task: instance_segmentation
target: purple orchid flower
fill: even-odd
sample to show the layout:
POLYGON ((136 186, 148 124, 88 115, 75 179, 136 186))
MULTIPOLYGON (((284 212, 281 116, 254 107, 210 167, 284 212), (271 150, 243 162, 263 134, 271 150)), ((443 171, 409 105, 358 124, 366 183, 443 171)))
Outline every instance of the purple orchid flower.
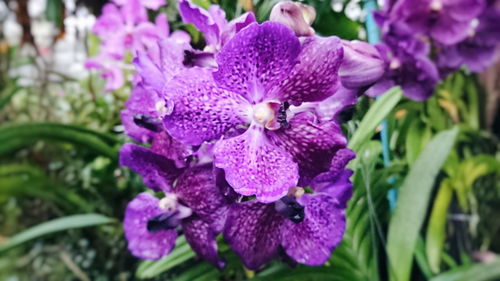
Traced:
POLYGON ((305 265, 318 266, 324 264, 341 241, 345 230, 345 213, 346 203, 352 195, 352 185, 348 179, 353 173, 345 168, 346 164, 354 157, 354 153, 348 149, 341 149, 333 159, 330 170, 320 175, 312 181, 312 187, 314 191, 312 194, 304 194, 304 189, 296 188, 291 193, 272 204, 263 204, 254 200, 231 205, 224 232, 224 238, 230 246, 241 258, 246 267, 252 270, 258 270, 272 259, 278 257, 282 252, 294 261, 305 265))
POLYGON ((194 67, 177 75, 162 89, 168 109, 163 119, 164 127, 173 138, 190 145, 199 145, 204 142, 222 139, 214 146, 215 167, 224 169, 227 181, 237 193, 248 196, 255 195, 260 202, 272 202, 286 195, 288 189, 297 185, 300 175, 301 183, 305 183, 317 174, 326 170, 335 152, 346 144, 346 140, 336 122, 319 122, 313 114, 305 112, 294 116, 287 114, 287 107, 291 105, 298 106, 304 102, 321 101, 333 95, 338 87, 338 70, 341 64, 343 51, 339 39, 335 37, 323 38, 307 37, 302 45, 291 30, 279 23, 268 22, 261 24, 253 24, 238 32, 235 37, 226 44, 217 56, 218 71, 213 73, 206 69, 194 67))
POLYGON ((174 247, 177 235, 176 227, 181 226, 187 241, 198 255, 218 268, 223 268, 226 264, 218 255, 215 237, 221 232, 225 222, 229 202, 222 192, 215 175, 211 164, 200 164, 182 169, 178 169, 173 161, 146 148, 131 144, 125 144, 120 151, 120 164, 129 168, 142 175, 144 183, 156 191, 163 191, 164 197, 160 199, 146 192, 139 194, 127 205, 124 221, 124 230, 129 249, 134 256, 144 259, 156 260, 169 254, 174 247))
POLYGON ((461 41, 467 37, 467 32, 474 18, 478 16, 483 9, 484 5, 484 0, 401 0, 394 2, 392 7, 388 8, 390 11, 388 16, 389 24, 395 22, 399 22, 404 24, 415 33, 430 37, 443 44, 449 45, 457 43, 461 41))
POLYGON ((423 101, 429 98, 434 92, 435 85, 439 82, 439 76, 438 71, 435 65, 429 58, 430 47, 428 43, 420 40, 414 37, 405 25, 397 24, 392 24, 383 37, 383 43, 376 45, 377 49, 385 62, 385 71, 383 76, 373 85, 365 91, 365 94, 372 97, 381 95, 391 88, 397 85, 401 87, 405 96, 413 100, 419 101, 423 101))
POLYGON ((207 11, 199 7, 187 0, 179 0, 179 12, 184 22, 193 24, 195 27, 203 33, 207 44, 205 51, 212 52, 216 52, 238 32, 252 23, 257 22, 253 13, 246 13, 228 23, 225 17, 225 12, 217 5, 211 5, 207 11))
POLYGON ((498 27, 500 16, 500 9, 495 1, 489 1, 489 3, 480 15, 471 22, 473 23, 469 28, 467 38, 457 44, 449 46, 440 46, 440 51, 438 55, 437 63, 441 69, 449 69, 454 70, 459 68, 460 66, 465 65, 473 72, 480 72, 490 65, 494 60, 495 52, 500 41, 500 30, 498 27))
POLYGON ((121 88, 125 82, 123 75, 123 68, 127 68, 123 62, 116 61, 113 57, 106 54, 101 54, 95 57, 87 59, 84 65, 88 69, 93 69, 101 71, 100 75, 106 82, 104 91, 109 92, 121 88))

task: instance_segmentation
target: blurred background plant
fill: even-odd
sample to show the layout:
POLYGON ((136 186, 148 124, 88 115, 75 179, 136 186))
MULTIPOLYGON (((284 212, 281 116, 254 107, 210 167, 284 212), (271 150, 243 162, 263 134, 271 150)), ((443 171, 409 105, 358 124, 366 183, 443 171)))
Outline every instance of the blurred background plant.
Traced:
MULTIPOLYGON (((348 226, 345 238, 328 263, 321 267, 298 266, 295 270, 277 261, 258 273, 245 270, 238 259, 220 239, 221 253, 230 262, 223 272, 196 258, 181 235, 174 252, 160 261, 140 261, 132 257, 127 250, 120 223, 126 203, 144 188, 140 177, 117 165, 117 150, 126 140, 118 117, 130 91, 130 81, 117 90, 104 93, 105 83, 99 73, 84 69, 84 60, 98 53, 99 40, 90 30, 105 1, 3 0, 0 6, 0 280, 11 280, 257 280, 500 280, 500 240, 499 129, 497 109, 500 84, 498 63, 477 76, 463 68, 440 83, 433 97, 422 103, 403 98, 400 90, 395 88, 376 101, 363 96, 354 111, 353 119, 343 125, 350 139, 350 146, 359 156, 351 166, 355 171, 354 182, 355 192, 347 210, 348 226), (384 165, 379 132, 381 120, 388 120, 390 162, 384 165), (400 190, 396 209, 388 203, 387 194, 390 189, 400 190)), ((312 1, 303 1, 315 7, 318 14, 313 27, 321 35, 336 35, 342 38, 366 40, 364 2, 357 0, 312 1)), ((277 1, 195 0, 196 4, 206 8, 211 4, 219 4, 232 19, 248 10, 254 11, 259 21, 266 20, 277 1)), ((172 30, 182 29, 190 33, 195 44, 203 45, 203 38, 193 26, 182 23, 176 9, 176 1, 170 0, 158 13, 166 13, 172 30)), ((123 69, 126 78, 130 76, 129 70, 123 69)))

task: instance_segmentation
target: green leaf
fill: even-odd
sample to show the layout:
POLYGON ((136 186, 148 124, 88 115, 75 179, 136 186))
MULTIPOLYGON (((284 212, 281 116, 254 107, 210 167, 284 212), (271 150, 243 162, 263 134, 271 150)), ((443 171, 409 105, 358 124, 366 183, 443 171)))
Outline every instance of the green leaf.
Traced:
POLYGON ((429 264, 433 273, 438 273, 440 270, 441 258, 446 237, 446 223, 447 213, 452 197, 452 190, 449 179, 445 179, 441 184, 433 205, 426 236, 426 253, 429 264))
POLYGON ((10 101, 15 94, 19 92, 20 89, 22 89, 22 87, 16 85, 6 89, 2 95, 0 97, 0 110, 2 110, 10 101))
POLYGON ((499 280, 500 276, 500 258, 498 258, 494 261, 489 263, 468 265, 459 267, 455 269, 441 274, 431 279, 430 281, 472 281, 470 280, 479 281, 488 281, 499 280))
POLYGON ((111 223, 115 221, 114 219, 97 214, 81 214, 79 215, 73 215, 59 218, 39 224, 21 232, 7 239, 4 243, 0 244, 0 254, 10 249, 32 240, 53 233, 78 228, 94 226, 111 223))
POLYGON ((184 262, 194 257, 195 255, 186 241, 184 236, 179 236, 176 242, 176 245, 174 249, 170 254, 163 258, 157 261, 145 261, 140 264, 136 272, 136 276, 141 279, 150 278, 154 277, 184 262))
POLYGON ((0 156, 11 153, 17 150, 30 145, 39 140, 60 141, 67 142, 91 149, 98 153, 106 156, 112 159, 116 159, 118 152, 111 144, 116 141, 113 137, 76 126, 50 123, 28 123, 24 124, 5 126, 0 128, 0 156))
POLYGON ((393 109, 400 100, 402 96, 402 92, 400 88, 395 87, 387 92, 371 106, 353 135, 350 140, 348 147, 355 151, 359 151, 362 145, 366 143, 373 135, 376 129, 382 121, 393 109))
POLYGON ((419 232, 425 218, 430 195, 436 178, 453 146, 458 132, 458 127, 442 132, 435 136, 427 145, 410 170, 399 192, 399 197, 394 215, 391 219, 388 232, 387 250, 389 261, 390 271, 390 280, 404 281, 409 280, 412 267, 412 262, 419 232))

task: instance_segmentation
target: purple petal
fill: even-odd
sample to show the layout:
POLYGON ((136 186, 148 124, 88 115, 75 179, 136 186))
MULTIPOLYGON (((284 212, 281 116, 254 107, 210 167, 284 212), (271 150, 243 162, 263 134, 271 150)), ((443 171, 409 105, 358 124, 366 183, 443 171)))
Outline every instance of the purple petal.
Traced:
POLYGON ((149 219, 159 215, 164 212, 158 205, 159 199, 148 193, 141 193, 134 198, 127 206, 123 223, 125 236, 128 242, 128 247, 132 254, 137 257, 143 259, 156 260, 168 254, 174 247, 177 235, 176 230, 161 230, 154 233, 148 232, 147 225, 149 219))
POLYGON ((266 203, 275 201, 284 196, 290 188, 296 186, 299 177, 297 164, 293 161, 292 156, 284 149, 276 146, 270 142, 263 132, 263 128, 252 126, 243 134, 232 138, 219 141, 216 145, 214 152, 215 158, 214 162, 216 167, 224 169, 227 181, 237 193, 247 196, 256 195, 258 201, 266 203))
POLYGON ((218 45, 220 38, 220 30, 217 22, 213 19, 211 14, 207 11, 193 4, 187 0, 180 0, 179 3, 179 12, 181 16, 183 22, 193 24, 199 31, 203 33, 206 41, 208 45, 218 45))
POLYGON ((165 91, 167 98, 167 103, 173 103, 173 111, 164 117, 164 126, 171 136, 187 144, 198 145, 205 141, 213 140, 219 138, 228 130, 238 125, 248 123, 247 119, 245 115, 249 110, 249 104, 238 95, 217 87, 212 79, 211 72, 205 69, 195 67, 185 71, 177 76, 169 82, 165 91))
POLYGON ((111 35, 115 32, 124 28, 123 24, 123 20, 121 16, 120 12, 117 6, 112 4, 106 4, 103 8, 101 16, 97 19, 92 29, 92 30, 98 37, 105 38, 111 35))
POLYGON ((212 165, 204 165, 206 166, 195 167, 186 169, 184 173, 178 178, 174 191, 182 202, 192 209, 195 214, 212 225, 213 224, 220 226, 225 222, 225 218, 227 211, 228 202, 227 201, 221 192, 220 188, 216 184, 216 180, 213 171, 212 165))
POLYGON ((134 118, 139 114, 155 118, 159 118, 158 113, 155 107, 156 103, 160 100, 155 92, 146 90, 143 84, 139 83, 133 89, 130 98, 125 104, 125 109, 121 113, 121 118, 126 134, 134 140, 138 142, 146 143, 151 141, 156 132, 150 130, 139 126, 135 123, 134 118))
POLYGON ((305 195, 299 198, 305 209, 305 220, 299 223, 295 223, 289 220, 285 220, 281 234, 282 236, 281 243, 287 254, 299 263, 314 266, 318 266, 324 264, 329 258, 333 250, 341 242, 345 229, 345 217, 343 208, 340 207, 336 199, 327 195, 320 194, 316 195, 305 195))
POLYGON ((313 188, 316 192, 326 192, 325 189, 329 186, 324 186, 323 183, 329 183, 334 181, 342 172, 346 170, 346 166, 351 160, 355 158, 355 153, 351 150, 347 148, 342 148, 337 151, 334 156, 331 160, 330 166, 328 171, 321 174, 315 177, 311 184, 313 188))
POLYGON ((126 25, 136 25, 143 22, 147 22, 148 21, 147 14, 147 10, 141 5, 140 0, 128 0, 121 8, 121 12, 125 21, 126 25))
POLYGON ((253 103, 259 103, 268 97, 267 94, 272 87, 287 77, 295 64, 300 50, 300 44, 298 40, 291 30, 281 24, 272 22, 266 22, 260 25, 254 23, 239 32, 225 45, 216 58, 219 67, 218 71, 213 74, 215 80, 219 86, 240 94, 253 103))
MULTIPOLYGON (((312 103, 314 106, 314 112, 318 117, 320 121, 327 121, 334 120, 345 110, 355 105, 357 101, 358 97, 358 90, 348 89, 341 86, 335 94, 328 98, 320 102, 312 103)), ((310 105, 305 104, 309 107, 310 105)))
POLYGON ((365 91, 365 94, 370 97, 374 97, 379 96, 383 94, 393 87, 395 86, 395 84, 393 80, 385 78, 383 78, 365 91))
POLYGON ((120 150, 120 165, 125 166, 142 176, 144 184, 156 191, 168 191, 181 171, 176 167, 174 162, 158 154, 151 152, 151 150, 134 144, 126 143, 120 150))
POLYGON ((187 241, 190 245, 193 250, 197 253, 197 255, 209 262, 216 267, 220 269, 224 268, 226 263, 218 256, 216 238, 217 233, 212 230, 207 222, 200 218, 196 216, 192 216, 182 221, 182 228, 187 241))
POLYGON ((246 267, 252 270, 258 270, 277 255, 280 241, 280 228, 283 223, 284 218, 274 210, 274 204, 260 204, 256 200, 232 205, 229 213, 228 218, 224 232, 224 239, 230 245, 231 249, 239 255, 246 267))
POLYGON ((157 10, 162 6, 166 5, 166 1, 164 0, 141 0, 142 3, 146 8, 154 10, 157 10))
POLYGON ((384 75, 385 69, 385 62, 375 47, 367 43, 360 41, 343 41, 344 51, 344 60, 339 70, 340 78, 344 87, 353 88, 358 88, 367 86, 374 83, 384 75))
POLYGON ((344 147, 348 143, 340 128, 335 121, 317 122, 314 114, 309 112, 303 112, 293 117, 289 123, 291 128, 270 132, 268 132, 269 139, 277 146, 288 152, 293 156, 293 160, 298 164, 300 176, 299 186, 307 185, 310 180, 319 173, 327 171, 330 166, 330 162, 338 149, 344 147))
POLYGON ((342 62, 343 54, 343 50, 341 42, 339 38, 335 37, 322 38, 318 37, 311 37, 306 39, 302 46, 301 52, 298 58, 299 62, 293 69, 291 73, 273 90, 272 97, 284 101, 288 101, 294 105, 299 105, 303 102, 309 102, 320 101, 334 94, 338 87, 338 71, 342 62))
POLYGON ((252 12, 247 12, 236 18, 230 21, 226 26, 226 27, 221 35, 222 41, 221 43, 223 47, 228 41, 234 37, 234 35, 244 28, 248 26, 253 23, 257 22, 255 16, 252 12))
POLYGON ((151 148, 152 152, 162 155, 169 159, 173 160, 178 168, 185 168, 188 164, 186 159, 194 153, 192 147, 181 143, 174 139, 165 132, 154 133, 151 148))
POLYGON ((118 89, 122 87, 125 82, 124 79, 122 71, 119 67, 113 66, 115 67, 110 67, 103 72, 101 73, 101 77, 105 79, 106 83, 104 91, 107 92, 113 91, 118 89))

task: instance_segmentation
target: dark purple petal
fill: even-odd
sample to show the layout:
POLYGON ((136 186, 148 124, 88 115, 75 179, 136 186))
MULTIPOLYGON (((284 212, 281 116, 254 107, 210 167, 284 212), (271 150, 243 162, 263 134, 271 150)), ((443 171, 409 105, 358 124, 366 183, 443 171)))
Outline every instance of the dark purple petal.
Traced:
POLYGON ((244 134, 232 138, 221 140, 216 144, 214 152, 215 158, 214 162, 216 167, 224 169, 227 181, 234 189, 237 193, 248 196, 256 195, 258 201, 267 203, 275 201, 285 195, 289 188, 296 186, 299 177, 297 164, 293 160, 289 152, 271 143, 263 132, 263 128, 255 126, 251 126, 244 134))
POLYGON ((149 232, 147 229, 148 220, 165 212, 158 206, 159 199, 148 193, 141 193, 134 198, 127 206, 123 224, 125 236, 128 242, 128 247, 132 254, 137 257, 143 259, 156 260, 168 254, 174 247, 177 235, 176 230, 163 230, 153 233, 149 232))
POLYGON ((318 122, 315 115, 310 112, 303 112, 293 117, 289 122, 290 126, 288 129, 283 129, 276 131, 272 131, 267 134, 272 142, 277 146, 288 152, 293 156, 293 160, 298 163, 300 178, 299 186, 307 185, 310 180, 318 174, 328 170, 333 156, 339 148, 345 147, 347 141, 339 126, 333 121, 318 122))
POLYGON ((217 233, 213 231, 208 223, 204 220, 196 216, 190 216, 190 217, 182 221, 182 228, 187 241, 190 245, 192 249, 196 252, 198 256, 204 259, 216 267, 220 269, 224 268, 226 263, 218 254, 217 250, 217 246, 216 237, 217 233))
POLYGON ((299 203, 302 203, 305 208, 305 220, 299 223, 295 223, 289 220, 285 220, 281 230, 281 243, 287 254, 299 263, 314 266, 318 266, 324 264, 329 258, 333 250, 341 242, 345 229, 345 216, 343 208, 340 207, 336 199, 327 195, 320 194, 311 196, 306 194, 300 198, 299 203))
POLYGON ((298 105, 304 102, 311 102, 323 100, 334 94, 338 87, 338 71, 342 62, 343 54, 343 50, 341 42, 339 38, 335 37, 322 38, 318 37, 311 37, 306 39, 302 46, 302 49, 298 58, 299 62, 293 69, 291 73, 272 91, 271 98, 275 98, 282 101, 287 101, 294 105, 298 105))
POLYGON ((211 14, 207 11, 193 4, 187 0, 180 0, 179 3, 179 12, 181 16, 183 22, 193 24, 197 29, 203 33, 206 41, 208 45, 218 45, 220 38, 220 30, 217 22, 213 19, 211 14))
MULTIPOLYGON (((320 102, 312 103, 314 104, 314 108, 313 112, 317 115, 320 121, 327 121, 341 119, 341 114, 349 108, 353 107, 356 103, 358 98, 358 90, 348 89, 344 87, 340 86, 337 92, 332 96, 320 102)), ((339 120, 340 124, 349 120, 339 120)))
POLYGON ((386 65, 385 62, 375 47, 365 42, 359 41, 343 41, 344 55, 344 59, 339 71, 340 78, 343 86, 349 88, 358 88, 367 86, 379 80, 384 74, 386 65))
POLYGON ((182 168, 186 167, 187 163, 187 158, 193 154, 193 150, 191 146, 185 145, 174 139, 165 132, 161 132, 153 135, 152 145, 151 148, 152 152, 162 155, 169 159, 173 160, 178 168, 182 168))
POLYGON ((326 192, 325 190, 328 186, 321 185, 323 183, 330 183, 334 181, 339 175, 346 170, 347 165, 351 160, 355 158, 355 153, 351 150, 347 148, 342 148, 337 151, 331 160, 329 170, 319 175, 314 178, 311 184, 315 192, 326 192))
POLYGON ((230 245, 231 249, 239 255, 246 267, 252 270, 258 270, 277 255, 280 241, 280 228, 283 223, 284 217, 274 210, 274 204, 260 204, 256 200, 232 205, 229 213, 228 218, 224 232, 224 239, 230 245))
POLYGON ((161 190, 166 191, 170 189, 174 181, 181 172, 175 165, 174 161, 173 161, 153 152, 147 148, 129 143, 124 145, 120 150, 120 165, 125 166, 142 176, 144 184, 156 191, 160 191, 161 190))
POLYGON ((379 96, 383 94, 393 87, 395 86, 395 84, 393 80, 386 78, 384 78, 377 82, 365 91, 365 94, 370 97, 374 97, 379 96))
POLYGON ((298 40, 291 30, 281 24, 272 22, 266 22, 260 25, 256 23, 250 25, 236 34, 223 48, 216 58, 219 68, 217 72, 213 73, 214 78, 219 86, 242 95, 251 102, 258 103, 269 97, 267 95, 271 88, 284 79, 289 76, 292 69, 296 63, 297 57, 300 51, 300 44, 298 40))
POLYGON ((224 224, 226 216, 228 202, 221 192, 220 188, 216 184, 216 180, 213 171, 212 165, 205 165, 203 166, 195 167, 186 169, 182 175, 178 179, 174 191, 182 202, 192 210, 197 216, 206 221, 211 225, 220 226, 224 224))
POLYGON ((234 128, 238 125, 248 123, 248 117, 245 116, 250 108, 249 104, 240 96, 236 94, 217 87, 214 82, 210 71, 196 67, 187 70, 178 75, 169 82, 164 92, 167 100, 167 104, 173 104, 173 110, 164 117, 164 126, 171 136, 184 143, 194 145, 198 145, 205 141, 213 140, 220 137, 230 129, 234 128))

